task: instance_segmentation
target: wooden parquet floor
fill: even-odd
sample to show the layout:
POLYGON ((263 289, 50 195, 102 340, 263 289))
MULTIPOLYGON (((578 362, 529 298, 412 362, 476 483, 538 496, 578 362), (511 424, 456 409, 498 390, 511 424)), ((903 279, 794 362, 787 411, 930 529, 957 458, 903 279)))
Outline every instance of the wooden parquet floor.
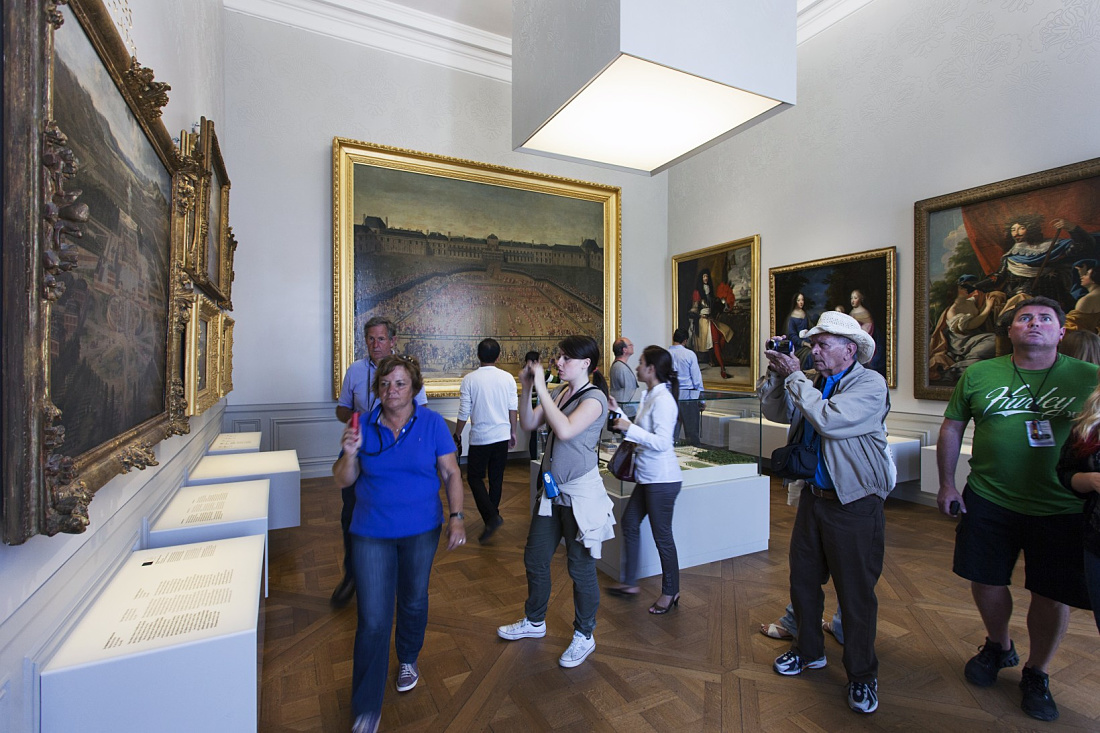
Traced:
MULTIPOLYGON (((841 646, 827 636, 828 667, 793 678, 779 677, 770 666, 788 644, 758 634, 758 624, 776 620, 787 601, 787 549, 795 509, 785 505, 786 490, 773 481, 770 550, 682 571, 680 608, 661 618, 645 612, 660 590, 659 578, 645 579, 639 600, 625 601, 604 594, 598 616, 596 650, 582 666, 562 670, 556 659, 572 637, 572 590, 562 550, 556 553, 547 637, 507 642, 495 636, 496 626, 521 618, 526 587, 522 556, 528 521, 527 463, 508 465, 502 513, 506 521, 487 547, 476 544, 482 525, 469 494, 466 501, 469 544, 453 553, 441 548, 432 573, 430 619, 420 661, 421 681, 413 691, 399 695, 393 688, 394 654, 382 718, 382 731, 610 731, 830 731, 853 730, 928 731, 1100 730, 1100 638, 1090 613, 1076 609, 1051 673, 1051 687, 1062 714, 1055 724, 1038 723, 1019 711, 1019 668, 1004 670, 995 686, 982 690, 965 683, 961 668, 985 638, 966 583, 950 572, 954 524, 928 507, 888 500, 886 566, 877 589, 880 603, 877 649, 880 659, 880 708, 874 715, 860 716, 847 709, 841 646)), ((340 575, 339 493, 327 478, 302 482, 302 526, 271 533, 270 597, 266 600, 260 731, 348 731, 349 727, 354 605, 333 612, 327 600, 340 575)), ((1022 659, 1027 659, 1026 595, 1018 567, 1013 634, 1022 659)), ((835 607, 831 585, 826 589, 828 613, 835 607)), ((601 574, 602 587, 614 581, 601 574)))

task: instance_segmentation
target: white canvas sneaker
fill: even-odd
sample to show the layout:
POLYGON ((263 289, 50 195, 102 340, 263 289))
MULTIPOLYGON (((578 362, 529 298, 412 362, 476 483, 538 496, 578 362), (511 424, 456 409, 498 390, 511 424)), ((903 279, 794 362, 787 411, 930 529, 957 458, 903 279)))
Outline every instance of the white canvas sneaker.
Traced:
POLYGON ((585 637, 580 631, 575 631, 572 641, 569 646, 559 658, 559 665, 565 668, 571 668, 579 665, 595 650, 595 642, 594 637, 585 637))
POLYGON ((546 627, 545 622, 536 625, 525 617, 520 620, 511 624, 498 627, 498 636, 508 640, 515 640, 523 638, 540 638, 545 636, 546 632, 546 627))

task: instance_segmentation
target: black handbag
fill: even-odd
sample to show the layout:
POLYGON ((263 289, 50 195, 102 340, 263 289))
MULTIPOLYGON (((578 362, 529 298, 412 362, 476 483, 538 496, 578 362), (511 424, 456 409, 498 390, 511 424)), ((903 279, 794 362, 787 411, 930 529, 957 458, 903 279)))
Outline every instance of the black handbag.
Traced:
MULTIPOLYGON (((810 479, 816 474, 819 457, 812 445, 805 445, 802 441, 802 436, 804 432, 805 418, 799 426, 799 430, 790 443, 773 451, 771 455, 771 467, 773 474, 786 479, 810 479)), ((815 433, 814 442, 819 441, 819 436, 815 433)))
POLYGON ((630 441, 623 440, 618 447, 616 451, 608 461, 608 470, 617 478, 624 481, 632 482, 636 482, 635 475, 635 462, 636 458, 635 453, 636 444, 630 441))

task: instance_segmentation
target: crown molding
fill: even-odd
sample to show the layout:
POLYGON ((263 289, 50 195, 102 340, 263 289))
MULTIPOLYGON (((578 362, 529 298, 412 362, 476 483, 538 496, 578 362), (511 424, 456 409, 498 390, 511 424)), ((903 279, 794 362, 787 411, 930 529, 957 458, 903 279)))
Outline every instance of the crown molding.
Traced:
POLYGON ((511 40, 503 37, 384 0, 224 0, 224 7, 230 11, 298 28, 380 50, 505 82, 511 82, 511 40))
POLYGON ((873 0, 797 0, 797 43, 800 45, 871 2, 873 0))
MULTIPOLYGON (((511 79, 511 39, 384 0, 224 0, 224 6, 229 11, 282 24, 418 60, 509 83, 511 79)), ((797 0, 797 43, 801 44, 868 4, 873 0, 797 0)))

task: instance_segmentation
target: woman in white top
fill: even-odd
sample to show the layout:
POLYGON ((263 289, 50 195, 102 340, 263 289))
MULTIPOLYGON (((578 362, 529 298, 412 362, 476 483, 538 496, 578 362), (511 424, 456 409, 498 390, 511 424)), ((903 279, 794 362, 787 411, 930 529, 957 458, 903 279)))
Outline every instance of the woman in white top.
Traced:
POLYGON ((678 557, 672 532, 672 519, 675 500, 681 489, 681 472, 673 446, 678 414, 678 382, 671 355, 662 347, 650 345, 643 352, 636 371, 639 379, 645 386, 634 423, 622 416, 614 422, 614 428, 625 433, 625 439, 637 444, 635 471, 637 483, 621 520, 625 560, 624 584, 607 588, 610 594, 621 597, 633 597, 638 594, 637 577, 640 523, 648 514, 654 539, 662 564, 662 594, 649 609, 649 613, 659 615, 678 607, 679 595, 678 557))

